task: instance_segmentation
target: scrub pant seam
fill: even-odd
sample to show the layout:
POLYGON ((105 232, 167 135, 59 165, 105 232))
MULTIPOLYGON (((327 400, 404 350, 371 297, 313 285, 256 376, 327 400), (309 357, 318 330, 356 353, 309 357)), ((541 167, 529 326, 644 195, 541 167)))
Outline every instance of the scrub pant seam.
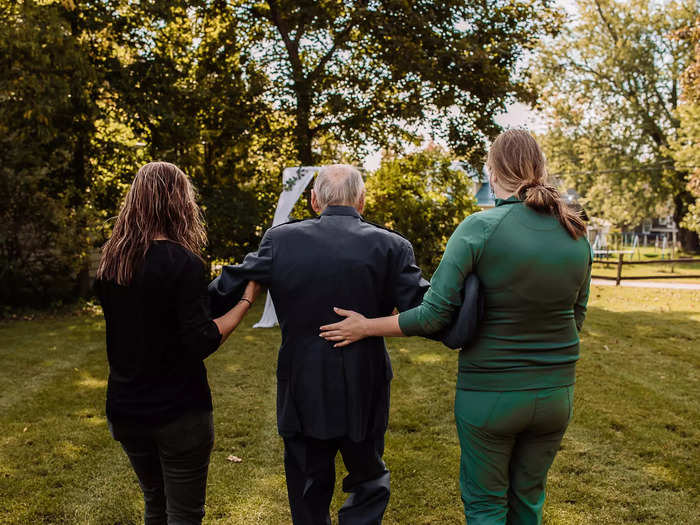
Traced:
MULTIPOLYGON (((500 400, 503 396, 504 392, 503 391, 499 391, 497 396, 489 411, 487 418, 485 420, 483 425, 480 430, 485 431, 491 421, 496 408, 500 400)), ((480 427, 473 427, 478 429, 480 427)))
POLYGON ((529 428, 534 424, 537 412, 537 408, 539 400, 539 397, 536 393, 535 396, 534 402, 532 405, 532 413, 529 421, 525 428, 529 428))

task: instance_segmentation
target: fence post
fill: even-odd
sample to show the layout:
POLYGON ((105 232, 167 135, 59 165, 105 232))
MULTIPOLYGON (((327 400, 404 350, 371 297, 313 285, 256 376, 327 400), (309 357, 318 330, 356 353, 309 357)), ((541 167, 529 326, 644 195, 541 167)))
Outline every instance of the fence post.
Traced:
POLYGON ((624 254, 620 253, 618 256, 617 272, 616 285, 617 286, 619 286, 622 279, 622 270, 623 260, 624 254))

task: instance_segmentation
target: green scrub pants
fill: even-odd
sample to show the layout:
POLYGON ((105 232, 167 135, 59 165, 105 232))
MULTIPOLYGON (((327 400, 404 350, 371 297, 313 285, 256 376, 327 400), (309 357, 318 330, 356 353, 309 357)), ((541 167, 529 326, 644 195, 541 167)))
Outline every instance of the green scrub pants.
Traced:
POLYGON ((483 391, 457 390, 455 402, 455 416, 461 448, 460 485, 467 525, 535 525, 541 523, 547 473, 553 461, 572 415, 574 386, 520 391, 483 391))

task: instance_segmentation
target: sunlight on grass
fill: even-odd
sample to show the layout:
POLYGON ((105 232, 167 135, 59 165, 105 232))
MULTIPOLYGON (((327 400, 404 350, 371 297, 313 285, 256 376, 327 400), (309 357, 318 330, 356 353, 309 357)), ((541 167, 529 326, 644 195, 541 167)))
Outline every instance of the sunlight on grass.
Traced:
POLYGON ((589 524, 591 523, 584 512, 576 510, 573 502, 566 508, 559 508, 552 512, 545 514, 545 522, 554 525, 566 525, 589 524))
POLYGON ((673 472, 668 468, 658 464, 652 464, 644 467, 644 472, 648 475, 653 479, 658 480, 667 484, 673 486, 677 485, 678 481, 675 476, 673 472))
POLYGON ((436 353, 423 353, 415 356, 411 359, 411 361, 418 364, 423 363, 429 364, 440 363, 444 362, 448 360, 449 354, 443 353, 440 354, 436 353))
POLYGON ((107 426, 107 421, 106 417, 86 417, 81 419, 81 423, 87 425, 103 428, 107 426))
POLYGON ((82 378, 75 382, 77 385, 88 388, 98 388, 102 389, 107 387, 107 380, 103 378, 97 378, 84 374, 82 378))
POLYGON ((59 441, 53 449, 53 454, 60 456, 65 459, 74 461, 78 459, 81 455, 85 453, 85 449, 81 446, 69 441, 63 440, 59 441))

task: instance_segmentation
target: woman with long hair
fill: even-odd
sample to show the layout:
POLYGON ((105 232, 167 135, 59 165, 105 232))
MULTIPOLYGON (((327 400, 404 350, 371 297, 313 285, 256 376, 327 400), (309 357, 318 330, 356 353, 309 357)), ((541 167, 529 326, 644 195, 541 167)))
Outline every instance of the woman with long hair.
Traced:
POLYGON ((195 201, 195 192, 187 176, 173 164, 153 161, 139 170, 127 194, 110 238, 103 247, 95 286, 106 320, 107 353, 110 371, 107 389, 106 412, 111 433, 124 449, 138 478, 144 496, 146 524, 200 524, 204 514, 207 472, 213 441, 212 401, 204 362, 234 330, 259 293, 259 285, 249 283, 241 302, 218 319, 210 319, 205 266, 199 255, 207 241, 200 209, 195 201))
POLYGON ((448 242, 444 254, 421 305, 396 316, 368 319, 355 312, 335 309, 344 321, 321 327, 321 336, 341 347, 367 336, 394 336, 429 335, 447 326, 460 306, 464 279, 473 272, 479 277, 485 296, 485 317, 474 341, 460 352, 455 409, 455 415, 461 448, 460 488, 468 525, 531 524, 541 523, 546 477, 572 415, 576 362, 580 353, 578 333, 584 320, 589 290, 592 257, 583 220, 563 203, 556 189, 548 184, 544 155, 534 138, 524 130, 508 130, 495 139, 486 159, 491 184, 497 198, 495 208, 470 215, 460 224, 448 242))

